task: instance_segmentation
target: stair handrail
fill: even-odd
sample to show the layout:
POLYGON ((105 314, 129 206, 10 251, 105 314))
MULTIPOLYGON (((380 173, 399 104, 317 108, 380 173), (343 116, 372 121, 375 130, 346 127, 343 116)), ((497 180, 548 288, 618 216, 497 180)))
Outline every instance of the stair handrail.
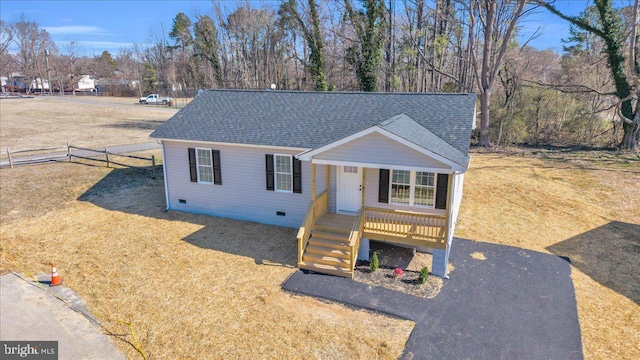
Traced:
POLYGON ((364 231, 365 208, 361 208, 358 212, 350 233, 349 239, 350 253, 350 268, 352 276, 353 276, 355 269, 356 261, 361 239, 364 231))
POLYGON ((297 234, 298 248, 298 264, 302 263, 303 254, 311 234, 312 229, 318 219, 328 212, 328 190, 326 190, 318 195, 315 199, 311 201, 302 224, 297 234))

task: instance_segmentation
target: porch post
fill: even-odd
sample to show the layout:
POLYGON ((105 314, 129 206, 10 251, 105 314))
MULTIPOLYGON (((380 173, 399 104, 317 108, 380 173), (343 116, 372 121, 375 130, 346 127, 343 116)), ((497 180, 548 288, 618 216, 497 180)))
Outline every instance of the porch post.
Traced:
POLYGON ((312 182, 311 193, 312 201, 315 201, 316 197, 316 163, 315 165, 312 161, 311 168, 312 182))
POLYGON ((329 191, 330 185, 330 165, 328 164, 326 165, 325 178, 325 187, 327 191, 329 191))
POLYGON ((450 174, 448 181, 447 193, 446 208, 445 206, 446 214, 446 227, 445 231, 446 241, 446 249, 433 249, 432 268, 432 273, 446 279, 448 278, 447 272, 447 268, 450 251, 451 243, 450 225, 451 217, 450 211, 452 207, 450 203, 452 190, 453 174, 450 174))
POLYGON ((366 191, 365 193, 366 177, 366 168, 362 167, 362 176, 361 195, 361 209, 365 207, 365 197, 366 191))

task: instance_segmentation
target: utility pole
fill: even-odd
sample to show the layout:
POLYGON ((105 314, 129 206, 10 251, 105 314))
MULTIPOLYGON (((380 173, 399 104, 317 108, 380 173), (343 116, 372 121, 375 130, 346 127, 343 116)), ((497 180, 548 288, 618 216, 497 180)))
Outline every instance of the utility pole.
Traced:
MULTIPOLYGON (((47 78, 49 89, 49 95, 52 96, 52 89, 50 77, 49 61, 49 53, 48 49, 45 49, 45 60, 46 66, 47 78)), ((43 91, 44 89, 44 83, 43 85, 43 91)))

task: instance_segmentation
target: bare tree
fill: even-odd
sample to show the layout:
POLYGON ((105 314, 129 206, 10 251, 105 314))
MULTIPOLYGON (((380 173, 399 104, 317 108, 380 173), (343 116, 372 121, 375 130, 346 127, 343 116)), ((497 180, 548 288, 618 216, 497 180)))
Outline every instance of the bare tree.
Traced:
POLYGON ((55 45, 51 40, 47 31, 43 29, 35 22, 26 20, 25 14, 22 14, 20 20, 14 24, 15 33, 13 38, 19 53, 14 58, 16 61, 18 70, 24 77, 27 87, 27 92, 31 91, 32 87, 39 88, 44 91, 45 85, 44 81, 47 70, 45 59, 45 51, 52 53, 58 52, 55 45))
POLYGON ((314 84, 314 90, 319 91, 327 91, 328 87, 325 72, 325 63, 323 51, 324 43, 320 22, 319 13, 319 7, 315 0, 308 0, 308 18, 309 26, 307 25, 300 12, 296 0, 288 0, 283 3, 279 13, 281 17, 288 16, 293 20, 302 33, 309 47, 310 57, 309 61, 305 60, 306 65, 311 75, 311 79, 314 84))
MULTIPOLYGON (((68 77, 68 85, 72 90, 74 97, 76 89, 75 83, 77 78, 81 73, 83 69, 79 66, 79 62, 81 49, 80 45, 75 41, 71 41, 65 46, 63 54, 65 62, 64 60, 65 77, 68 77)), ((64 82, 61 90, 64 94, 64 82)))
POLYGON ((640 142, 640 103, 638 99, 640 95, 640 67, 638 59, 638 30, 639 4, 638 0, 634 2, 630 36, 625 35, 624 24, 618 11, 613 10, 613 0, 594 0, 595 6, 598 13, 600 22, 599 26, 595 26, 579 17, 565 15, 556 9, 551 2, 545 1, 537 2, 556 15, 582 29, 601 38, 605 45, 605 50, 609 67, 615 86, 615 96, 619 99, 617 108, 619 118, 623 124, 624 135, 620 147, 625 149, 636 150, 640 142), (624 57, 624 45, 627 38, 629 43, 629 60, 624 57))
POLYGON ((517 25, 524 13, 527 0, 472 0, 468 8, 469 14, 469 40, 471 44, 472 63, 474 71, 476 83, 480 98, 480 146, 490 146, 490 102, 495 82, 506 51, 517 25), (476 52, 475 47, 476 42, 482 43, 482 49, 476 52))
POLYGON ((353 28, 357 38, 347 50, 347 61, 354 67, 359 83, 361 91, 377 91, 377 75, 382 58, 382 50, 386 37, 387 20, 386 17, 386 9, 382 0, 361 0, 363 9, 359 9, 355 8, 350 0, 344 0, 345 6, 345 15, 353 28))
POLYGON ((10 64, 14 61, 9 51, 10 47, 13 42, 14 36, 14 27, 7 23, 3 20, 0 20, 0 75, 4 75, 6 74, 8 78, 11 78, 10 64))

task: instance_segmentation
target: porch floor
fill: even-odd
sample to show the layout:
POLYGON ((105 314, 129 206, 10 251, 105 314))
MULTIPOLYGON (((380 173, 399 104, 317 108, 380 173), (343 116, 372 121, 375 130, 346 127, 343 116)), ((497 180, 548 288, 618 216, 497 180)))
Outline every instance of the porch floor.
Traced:
POLYGON ((353 216, 333 213, 327 213, 317 220, 316 224, 316 228, 326 228, 344 230, 347 234, 351 231, 355 221, 357 217, 353 216))
MULTIPOLYGON (((370 221, 366 221, 364 225, 366 235, 373 240, 383 241, 414 246, 425 246, 437 248, 445 248, 443 228, 439 227, 425 225, 393 223, 393 224, 370 221), (431 237, 407 236, 410 234, 427 234, 431 233, 436 236, 431 237)), ((315 223, 315 229, 323 229, 348 234, 352 229, 356 218, 355 216, 333 213, 326 213, 315 223)))

